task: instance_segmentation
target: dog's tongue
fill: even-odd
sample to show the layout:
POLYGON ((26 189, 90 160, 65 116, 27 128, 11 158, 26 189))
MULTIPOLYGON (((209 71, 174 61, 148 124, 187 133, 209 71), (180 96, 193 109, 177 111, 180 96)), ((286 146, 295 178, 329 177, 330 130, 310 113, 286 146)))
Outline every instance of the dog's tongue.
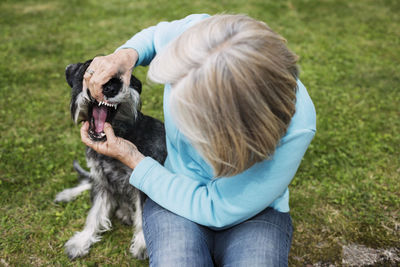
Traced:
POLYGON ((97 107, 99 106, 94 106, 93 108, 92 115, 94 119, 95 127, 95 132, 100 133, 102 132, 104 128, 104 124, 106 120, 107 116, 107 107, 103 106, 97 107))

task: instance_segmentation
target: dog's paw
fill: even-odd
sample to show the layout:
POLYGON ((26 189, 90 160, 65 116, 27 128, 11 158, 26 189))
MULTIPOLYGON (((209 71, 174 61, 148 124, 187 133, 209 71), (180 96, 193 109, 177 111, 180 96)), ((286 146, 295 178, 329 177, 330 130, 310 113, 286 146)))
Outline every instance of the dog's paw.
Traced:
POLYGON ((72 190, 70 189, 65 189, 57 194, 54 200, 54 202, 68 202, 72 200, 77 196, 75 195, 74 195, 72 190))
POLYGON ((57 194, 54 200, 54 202, 68 202, 73 200, 83 192, 87 190, 90 190, 92 185, 89 181, 90 180, 86 179, 80 182, 80 184, 75 187, 66 189, 57 194))
POLYGON ((83 231, 84 232, 76 232, 76 233, 73 237, 69 239, 65 245, 65 251, 68 256, 71 260, 80 257, 87 255, 89 251, 91 245, 95 242, 97 238, 88 234, 83 231))
POLYGON ((136 233, 133 238, 131 243, 130 250, 131 253, 133 257, 139 259, 139 260, 143 260, 148 258, 147 250, 146 249, 146 245, 143 233, 143 231, 139 231, 141 232, 136 233))
POLYGON ((132 223, 131 215, 129 211, 130 210, 123 209, 121 208, 117 210, 115 214, 117 218, 121 220, 124 224, 128 225, 132 225, 133 221, 132 223))

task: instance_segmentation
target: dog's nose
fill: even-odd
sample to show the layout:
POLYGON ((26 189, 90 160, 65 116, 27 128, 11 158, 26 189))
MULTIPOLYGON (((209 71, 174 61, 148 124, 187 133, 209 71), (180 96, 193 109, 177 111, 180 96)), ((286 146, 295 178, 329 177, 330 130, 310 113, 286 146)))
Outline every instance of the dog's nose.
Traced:
POLYGON ((107 83, 103 85, 103 93, 106 97, 110 98, 116 96, 122 87, 122 82, 120 79, 116 78, 111 78, 107 83))

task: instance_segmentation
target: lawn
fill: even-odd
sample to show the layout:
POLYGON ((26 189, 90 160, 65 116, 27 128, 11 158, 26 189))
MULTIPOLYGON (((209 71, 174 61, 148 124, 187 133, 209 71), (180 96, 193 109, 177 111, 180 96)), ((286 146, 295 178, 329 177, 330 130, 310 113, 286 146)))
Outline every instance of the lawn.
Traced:
MULTIPOLYGON (((191 13, 244 13, 266 22, 288 40, 289 47, 300 56, 301 78, 314 102, 317 112, 317 133, 291 186, 291 212, 295 228, 290 259, 290 266, 342 264, 344 246, 356 244, 376 249, 400 248, 400 70, 400 2, 379 0, 339 1, 328 0, 318 1, 307 0, 277 1, 270 0, 176 1, 115 0, 109 1, 33 1, 4 1, 0 2, 0 258, 0 266, 95 266, 99 265, 120 266, 147 266, 148 262, 137 261, 131 258, 128 248, 132 233, 131 228, 113 220, 113 230, 105 234, 102 241, 94 245, 87 257, 70 262, 63 250, 64 243, 77 231, 82 229, 90 203, 89 193, 85 193, 75 201, 67 204, 54 204, 53 200, 57 192, 76 184, 76 175, 72 168, 74 158, 84 163, 84 147, 80 140, 78 127, 71 122, 69 111, 69 88, 65 81, 64 70, 66 65, 111 52, 138 31, 161 21, 181 18, 191 13)), ((162 119, 162 87, 146 83, 146 68, 138 67, 134 74, 144 82, 143 112, 162 119)))

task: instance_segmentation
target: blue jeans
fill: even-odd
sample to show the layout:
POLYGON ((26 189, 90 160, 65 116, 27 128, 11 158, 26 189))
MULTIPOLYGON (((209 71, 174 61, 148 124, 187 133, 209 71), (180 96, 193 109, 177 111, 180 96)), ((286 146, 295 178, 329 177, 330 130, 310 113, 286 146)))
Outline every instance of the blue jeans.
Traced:
POLYGON ((195 266, 244 266, 249 267, 264 266, 287 266, 292 236, 292 221, 289 213, 284 213, 268 208, 246 221, 225 230, 215 231, 186 219, 163 208, 148 198, 143 208, 143 229, 150 261, 150 266, 177 267, 182 266, 186 267, 195 266))

